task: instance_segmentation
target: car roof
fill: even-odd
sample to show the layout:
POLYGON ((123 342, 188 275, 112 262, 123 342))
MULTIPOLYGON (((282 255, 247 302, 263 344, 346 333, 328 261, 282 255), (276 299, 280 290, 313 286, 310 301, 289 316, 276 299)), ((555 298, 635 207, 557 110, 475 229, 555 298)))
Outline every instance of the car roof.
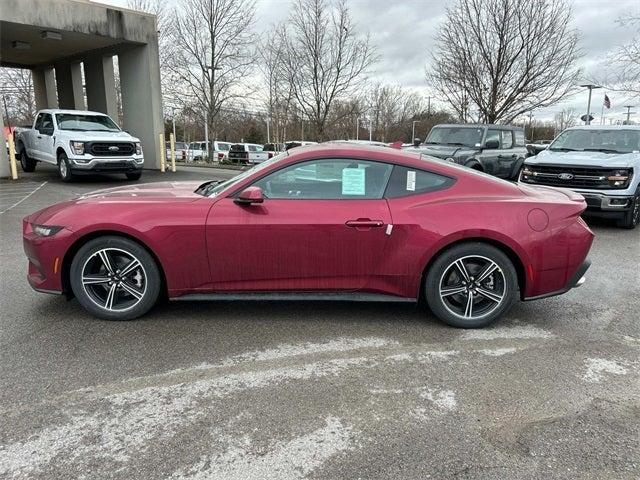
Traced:
POLYGON ((455 127, 460 128, 481 128, 488 127, 486 128, 517 130, 523 130, 523 127, 509 125, 493 124, 468 123, 467 123, 463 124, 439 124, 434 126, 433 128, 446 127, 451 128, 455 127))
POLYGON ((58 113, 67 114, 95 115, 104 116, 108 116, 107 114, 100 112, 84 110, 60 109, 43 109, 38 112, 54 114, 58 113))
POLYGON ((566 130, 626 130, 640 130, 640 125, 583 125, 581 126, 576 126, 567 128, 566 130))

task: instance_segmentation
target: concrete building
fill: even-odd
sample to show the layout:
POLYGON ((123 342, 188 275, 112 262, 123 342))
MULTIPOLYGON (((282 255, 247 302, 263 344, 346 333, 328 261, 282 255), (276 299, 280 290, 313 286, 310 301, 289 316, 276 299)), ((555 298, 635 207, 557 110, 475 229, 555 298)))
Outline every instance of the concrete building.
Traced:
MULTIPOLYGON (((156 16, 104 5, 85 0, 0 0, 0 66, 22 68, 32 70, 37 108, 62 108, 95 110, 108 114, 117 120, 116 80, 114 74, 114 57, 117 57, 123 114, 123 128, 141 140, 145 157, 145 168, 159 167, 158 135, 163 132, 163 124, 156 16)), ((8 173, 5 149, 1 148, 0 176, 6 177, 8 173)))

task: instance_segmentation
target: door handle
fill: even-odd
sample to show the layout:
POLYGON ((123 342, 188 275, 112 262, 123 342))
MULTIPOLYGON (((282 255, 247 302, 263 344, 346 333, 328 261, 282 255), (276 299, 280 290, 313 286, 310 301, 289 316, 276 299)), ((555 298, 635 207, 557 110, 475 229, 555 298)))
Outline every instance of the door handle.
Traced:
POLYGON ((43 137, 39 135, 38 134, 37 138, 40 139, 43 137))
POLYGON ((371 228, 382 227, 384 224, 384 222, 380 220, 373 220, 365 218, 361 218, 354 220, 349 220, 345 223, 347 227, 358 228, 371 228))

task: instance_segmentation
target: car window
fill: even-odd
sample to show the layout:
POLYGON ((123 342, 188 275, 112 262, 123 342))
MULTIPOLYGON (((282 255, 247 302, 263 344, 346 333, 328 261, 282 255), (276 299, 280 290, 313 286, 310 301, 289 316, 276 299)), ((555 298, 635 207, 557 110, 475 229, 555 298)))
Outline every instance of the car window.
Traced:
POLYGON ((300 163, 284 168, 261 179, 254 184, 262 189, 265 197, 275 199, 382 199, 393 166, 385 163, 347 159, 322 159, 300 163))
POLYGON ((447 187, 455 181, 451 178, 430 172, 402 166, 395 166, 394 168, 385 193, 385 198, 395 198, 439 190, 447 187))
POLYGON ((41 129, 53 129, 53 120, 51 115, 49 114, 44 114, 42 120, 41 129))
POLYGON ((486 136, 485 143, 489 142, 491 140, 495 140, 499 142, 500 144, 500 130, 488 130, 486 136))
POLYGON ((515 130, 514 133, 515 138, 515 142, 514 146, 517 147, 524 147, 526 142, 525 143, 525 138, 524 131, 519 130, 515 130))
POLYGON ((40 113, 37 118, 34 127, 35 129, 39 129, 41 127, 44 114, 42 113, 40 113))
POLYGON ((508 130, 503 130, 501 133, 501 145, 503 149, 509 149, 513 147, 513 136, 512 131, 508 130))

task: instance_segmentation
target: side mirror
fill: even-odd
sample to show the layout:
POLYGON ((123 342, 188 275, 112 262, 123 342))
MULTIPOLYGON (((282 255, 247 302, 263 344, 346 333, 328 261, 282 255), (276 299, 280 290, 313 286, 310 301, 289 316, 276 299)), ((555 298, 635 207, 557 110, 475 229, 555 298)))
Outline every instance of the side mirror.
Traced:
POLYGON ((484 148, 487 149, 499 149, 500 145, 498 140, 493 139, 485 142, 485 144, 484 148))
POLYGON ((420 143, 421 143, 421 139, 419 138, 414 138, 413 143, 414 147, 419 147, 420 143))
POLYGON ((247 188, 241 192, 234 202, 239 205, 247 205, 263 203, 264 199, 262 189, 259 187, 252 186, 247 188))

